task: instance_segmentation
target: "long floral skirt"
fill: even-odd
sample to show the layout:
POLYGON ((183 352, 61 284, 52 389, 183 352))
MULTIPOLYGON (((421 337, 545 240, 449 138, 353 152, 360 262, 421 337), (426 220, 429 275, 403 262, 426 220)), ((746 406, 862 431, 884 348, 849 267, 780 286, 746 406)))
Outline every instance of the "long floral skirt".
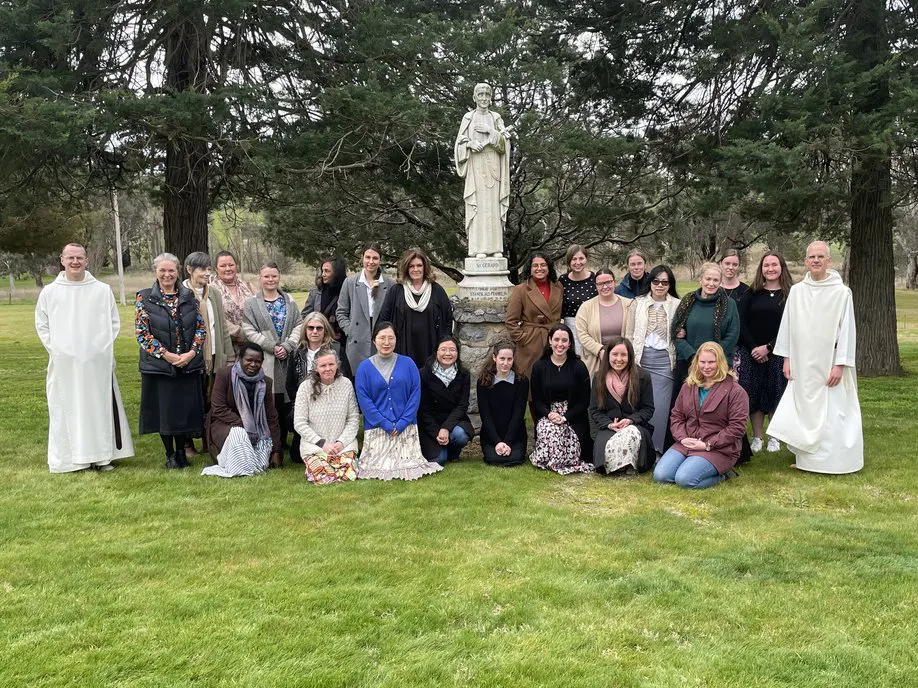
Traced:
POLYGON ((357 480, 357 451, 349 451, 337 456, 329 456, 323 453, 312 454, 302 458, 305 464, 305 477, 311 483, 319 485, 357 480))
MULTIPOLYGON (((563 475, 574 473, 585 473, 594 472, 594 465, 581 462, 581 445, 577 434, 568 424, 556 425, 544 417, 537 422, 536 429, 536 446, 529 460, 537 467, 553 471, 563 475)), ((567 402, 554 402, 551 406, 551 411, 563 414, 567 411, 567 402)))
POLYGON ((381 428, 374 428, 365 432, 363 448, 361 452, 358 468, 358 479, 405 480, 414 480, 423 476, 440 471, 444 468, 435 462, 428 462, 422 454, 419 441, 417 425, 410 425, 401 433, 394 437, 388 434, 381 428))
POLYGON ((606 443, 604 450, 604 461, 606 473, 610 474, 621 469, 630 467, 637 470, 642 437, 637 427, 630 425, 612 435, 606 443))

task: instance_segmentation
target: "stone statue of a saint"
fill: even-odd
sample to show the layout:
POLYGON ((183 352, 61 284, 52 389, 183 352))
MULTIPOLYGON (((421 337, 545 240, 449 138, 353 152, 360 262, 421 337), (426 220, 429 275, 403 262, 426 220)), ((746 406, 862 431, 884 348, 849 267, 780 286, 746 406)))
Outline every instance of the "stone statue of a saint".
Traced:
POLYGON ((476 108, 464 114, 454 146, 456 168, 459 176, 464 178, 465 221, 468 238, 468 256, 477 258, 502 257, 503 245, 503 233, 509 205, 509 176, 508 133, 499 114, 489 110, 493 91, 487 83, 478 83, 474 88, 473 95, 476 108))

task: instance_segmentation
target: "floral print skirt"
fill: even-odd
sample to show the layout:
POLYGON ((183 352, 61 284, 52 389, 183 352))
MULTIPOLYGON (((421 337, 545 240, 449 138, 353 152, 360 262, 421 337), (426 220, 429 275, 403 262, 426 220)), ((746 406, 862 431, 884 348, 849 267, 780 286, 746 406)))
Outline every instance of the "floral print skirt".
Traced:
MULTIPOLYGON (((536 428, 536 447, 529 460, 537 467, 553 471, 563 475, 574 473, 585 473, 594 472, 594 465, 581 462, 581 446, 577 433, 567 424, 555 425, 545 417, 538 421, 536 428)), ((551 406, 551 411, 563 414, 567 411, 567 402, 554 402, 551 406)))

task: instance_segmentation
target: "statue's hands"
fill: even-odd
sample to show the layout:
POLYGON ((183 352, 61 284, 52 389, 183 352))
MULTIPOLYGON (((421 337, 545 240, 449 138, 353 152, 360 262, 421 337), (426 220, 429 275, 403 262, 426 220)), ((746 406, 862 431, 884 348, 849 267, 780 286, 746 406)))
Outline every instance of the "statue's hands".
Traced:
POLYGON ((480 152, 485 146, 487 142, 477 141, 475 142, 469 143, 469 148, 475 152, 480 152))
POLYGON ((490 136, 493 130, 491 126, 485 123, 482 123, 475 126, 474 129, 477 133, 484 134, 490 136))

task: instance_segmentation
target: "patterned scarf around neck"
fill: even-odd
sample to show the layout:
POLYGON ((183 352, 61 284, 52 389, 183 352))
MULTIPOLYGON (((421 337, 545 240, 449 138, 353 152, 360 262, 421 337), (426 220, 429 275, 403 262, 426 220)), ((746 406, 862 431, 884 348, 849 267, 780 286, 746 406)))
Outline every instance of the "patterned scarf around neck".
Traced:
MULTIPOLYGON (((699 289, 683 297, 676 311, 671 328, 671 335, 674 339, 677 331, 684 328, 687 321, 688 315, 691 309, 699 299, 700 289, 699 289)), ((721 287, 713 298, 716 299, 713 318, 712 337, 713 340, 719 342, 721 338, 721 326, 727 309, 729 297, 721 287)))
POLYGON ((447 368, 444 368, 435 360, 432 367, 433 374, 442 381, 444 385, 448 387, 451 382, 455 379, 458 373, 458 367, 455 363, 447 368))
POLYGON ((431 283, 425 280, 422 284, 420 290, 415 291, 409 280, 404 283, 404 295, 405 301, 409 308, 418 312, 423 312, 428 305, 431 297, 432 289, 431 283), (416 295, 421 298, 415 299, 416 295))
POLYGON ((247 376, 242 369, 240 361, 236 361, 231 370, 231 381, 234 397, 239 415, 250 440, 254 443, 272 437, 266 415, 265 405, 266 387, 264 370, 260 369, 254 376, 247 376), (254 409, 250 406, 249 397, 243 380, 256 383, 254 409))

